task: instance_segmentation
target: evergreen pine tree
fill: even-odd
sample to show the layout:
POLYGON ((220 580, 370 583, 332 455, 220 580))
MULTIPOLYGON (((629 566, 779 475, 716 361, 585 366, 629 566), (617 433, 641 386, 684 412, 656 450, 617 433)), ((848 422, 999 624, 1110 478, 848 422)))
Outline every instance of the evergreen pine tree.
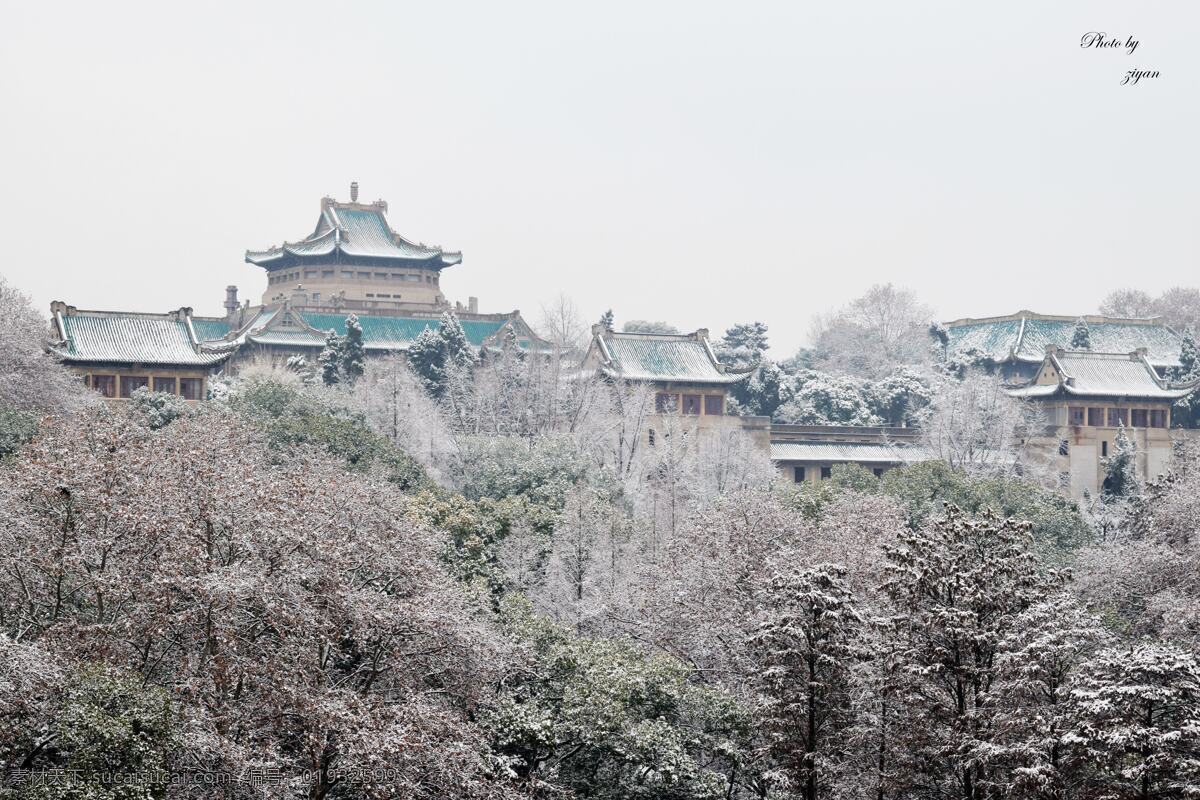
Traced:
POLYGON ((1190 381, 1197 377, 1200 372, 1200 352, 1198 352, 1193 330, 1190 326, 1185 330, 1182 340, 1179 359, 1180 365, 1175 371, 1175 379, 1181 381, 1190 381))
POLYGON ((607 309, 602 315, 598 323, 603 326, 607 330, 612 330, 615 323, 615 318, 612 309, 607 309))
POLYGON ((845 570, 838 565, 820 564, 808 569, 775 576, 761 597, 765 612, 763 621, 748 642, 760 668, 757 679, 759 714, 772 758, 803 800, 828 796, 848 764, 843 740, 853 721, 853 667, 866 653, 861 631, 866 625, 845 582, 845 570))
MULTIPOLYGON (((1185 383, 1194 381, 1200 377, 1200 352, 1198 352, 1193 329, 1189 325, 1184 331, 1179 359, 1180 365, 1171 371, 1171 379, 1178 383, 1185 383)), ((1177 401, 1172 408, 1172 416, 1173 424, 1178 427, 1195 428, 1200 414, 1200 398, 1194 393, 1177 401)))
POLYGON ((940 363, 947 361, 949 354, 949 332, 945 325, 935 319, 930 324, 928 331, 930 338, 933 340, 931 348, 935 357, 935 361, 940 363))
POLYGON ((322 383, 327 386, 333 386, 341 381, 341 339, 331 328, 328 332, 325 346, 317 360, 320 367, 322 383))
POLYGON ((441 397, 445 387, 445 355, 441 336, 431 328, 426 327, 410 346, 407 352, 408 364, 420 380, 428 393, 435 398, 441 397))
POLYGON ((1106 496, 1115 498, 1130 497, 1137 494, 1138 488, 1136 469, 1136 445, 1129 437, 1123 424, 1119 426, 1114 446, 1114 452, 1105 465, 1105 478, 1103 484, 1103 491, 1106 496))
POLYGON ((1194 655, 1174 645, 1150 643, 1104 650, 1083 667, 1081 679, 1071 698, 1079 722, 1065 738, 1099 771, 1091 780, 1098 791, 1084 792, 1081 796, 1145 798, 1194 797, 1200 782, 1200 665, 1194 655))
POLYGON ((1075 324, 1070 345, 1072 350, 1091 350, 1090 330, 1085 319, 1080 316, 1075 324))
POLYGON ((477 359, 474 349, 470 343, 461 324, 454 313, 448 311, 443 314, 438 332, 443 344, 446 368, 470 369, 476 365, 477 359))
POLYGON ((993 702, 993 681, 1006 638, 1026 622, 1021 615, 1055 588, 1031 552, 1030 524, 1010 518, 1001 519, 990 510, 973 520, 951 504, 945 516, 915 530, 898 531, 898 544, 888 548, 883 590, 890 600, 889 616, 904 622, 897 629, 901 707, 894 710, 911 723, 897 728, 891 751, 909 762, 901 768, 912 790, 906 796, 975 798, 998 796, 1006 777, 989 763, 996 741, 999 710, 993 702))
POLYGON ((765 351, 769 348, 766 325, 760 322, 737 324, 727 330, 714 349, 719 359, 730 367, 745 368, 757 365, 763 360, 765 351))
POLYGON ((346 320, 346 326, 347 334, 341 342, 339 357, 340 369, 343 376, 348 383, 353 384, 364 374, 366 357, 363 341, 363 333, 361 324, 356 315, 352 314, 346 320))
POLYGON ((525 353, 520 347, 516 333, 511 326, 506 328, 501 347, 502 353, 506 356, 518 361, 524 361, 525 357, 525 353))

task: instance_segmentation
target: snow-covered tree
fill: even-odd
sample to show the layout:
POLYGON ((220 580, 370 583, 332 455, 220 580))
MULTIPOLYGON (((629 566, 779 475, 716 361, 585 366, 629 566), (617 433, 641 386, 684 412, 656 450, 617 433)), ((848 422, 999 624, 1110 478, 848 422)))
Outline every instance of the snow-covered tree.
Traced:
POLYGON ((680 332, 677 327, 664 321, 644 320, 627 320, 622 327, 622 331, 628 333, 672 334, 679 334, 680 332))
POLYGON ((1079 749, 1095 771, 1089 781, 1092 796, 1148 799, 1194 797, 1200 784, 1200 664, 1194 654, 1166 643, 1142 643, 1131 646, 1119 646, 1104 650, 1083 666, 1078 684, 1071 694, 1077 723, 1066 737, 1067 744, 1079 749))
POLYGON ((865 398, 872 410, 885 424, 893 426, 911 426, 918 422, 922 412, 932 399, 932 392, 929 380, 915 369, 908 367, 899 367, 891 374, 878 381, 866 385, 863 390, 865 398))
POLYGON ((1077 684, 1080 667, 1110 639, 1096 619, 1083 609, 1070 591, 1064 589, 1029 607, 1017 617, 1000 645, 990 703, 995 707, 995 742, 988 760, 1007 772, 1011 797, 1032 798, 1064 798, 1074 795, 1087 759, 1064 741, 1075 723, 1071 692, 1077 684))
POLYGON ((949 356, 950 335, 947 326, 940 321, 934 320, 929 323, 928 332, 931 341, 931 349, 934 355, 935 362, 945 362, 949 356))
POLYGON ((444 390, 446 362, 442 339, 434 329, 426 327, 411 344, 406 353, 409 365, 421 381, 428 393, 435 398, 440 397, 444 390))
POLYGON ((793 388, 793 380, 775 363, 766 359, 760 360, 748 377, 730 386, 731 411, 741 414, 774 417, 781 405, 790 399, 793 388))
POLYGON ((612 309, 608 309, 600 316, 599 324, 607 330, 613 330, 615 323, 615 317, 612 309))
POLYGON ((903 716, 890 749, 904 760, 899 765, 911 793, 926 796, 953 796, 968 800, 998 791, 1007 781, 992 762, 999 711, 992 702, 997 659, 1004 653, 1001 646, 1024 620, 1023 613, 1043 599, 1053 584, 1036 562, 1030 550, 1029 524, 1000 518, 990 511, 973 520, 951 505, 944 516, 917 530, 899 531, 899 544, 889 549, 883 588, 889 599, 889 615, 896 619, 895 634, 902 638, 899 646, 902 706, 894 712, 903 716))
POLYGON ((574 302, 564 294, 559 294, 549 303, 542 306, 539 331, 558 353, 567 358, 576 359, 581 356, 585 349, 590 335, 590 325, 574 302))
POLYGON ((1190 381, 1200 374, 1200 352, 1197 347, 1193 328, 1189 327, 1183 332, 1179 360, 1180 364, 1175 373, 1176 380, 1183 381, 1190 381))
POLYGON ((872 286, 866 293, 835 313, 815 320, 811 335, 816 353, 815 368, 823 371, 871 379, 882 378, 898 366, 919 364, 928 360, 928 321, 931 317, 930 309, 921 303, 912 292, 887 284, 872 286))
POLYGON ((86 391, 80 379, 60 363, 47 349, 49 322, 47 317, 35 311, 28 298, 10 285, 0 275, 0 407, 7 407, 22 413, 75 410, 99 402, 95 393, 86 391))
POLYGON ((829 796, 837 787, 848 763, 846 733, 853 723, 853 664, 865 656, 862 637, 864 621, 845 582, 845 568, 830 564, 820 564, 807 569, 774 576, 759 597, 763 608, 759 625, 747 641, 757 661, 758 716, 772 766, 768 776, 777 776, 782 788, 806 800, 829 796))
POLYGON ((462 326, 454 312, 446 310, 441 317, 438 334, 443 343, 447 369, 457 369, 468 370, 474 367, 478 361, 474 347, 470 343, 462 326))
POLYGON ((1154 299, 1144 291, 1137 289, 1121 289, 1110 293, 1101 303, 1099 307, 1100 313, 1109 316, 1132 318, 1145 318, 1154 316, 1158 313, 1154 299))
POLYGON ((1031 467, 1022 463, 1028 437, 1036 432, 1041 422, 1039 411, 1033 404, 1008 396, 998 378, 975 372, 960 380, 944 379, 934 385, 931 399, 920 420, 923 443, 935 456, 953 466, 977 475, 997 475, 1012 474, 1020 466, 1031 467))
POLYGON ((1087 322, 1083 317, 1079 317, 1076 321, 1072 334, 1070 348, 1074 350, 1091 350, 1090 330, 1087 322))
POLYGON ((318 358, 322 381, 325 386, 333 386, 339 384, 342 378, 341 361, 342 340, 332 328, 327 334, 325 345, 318 358))
POLYGON ((775 418, 781 422, 796 424, 823 425, 877 425, 882 422, 873 412, 864 394, 866 384, 856 379, 809 371, 796 377, 790 398, 775 411, 775 418))
POLYGON ((759 321, 750 323, 739 323, 728 329, 720 340, 716 342, 713 349, 718 358, 727 366, 737 369, 744 369, 756 366, 765 359, 765 352, 769 347, 767 326, 759 321))
POLYGON ((355 384, 365 371, 366 363, 366 354, 363 339, 363 330, 360 322, 355 314, 351 314, 345 321, 346 333, 340 344, 339 365, 344 380, 351 385, 355 384))
POLYGON ((553 532, 548 564, 548 581, 544 591, 536 594, 539 603, 545 610, 578 626, 586 625, 611 604, 619 582, 623 585, 628 543, 628 525, 623 514, 604 495, 589 487, 581 485, 566 496, 564 507, 553 532))
MULTIPOLYGON (((489 797, 508 792, 488 768, 489 748, 472 717, 478 702, 488 694, 504 657, 442 565, 442 538, 408 517, 409 501, 394 485, 369 474, 349 475, 344 462, 307 449, 274 449, 262 432, 222 408, 206 405, 154 432, 119 410, 52 422, 19 455, 0 466, 0 512, 9 523, 0 544, 0 636, 38 645, 63 667, 101 663, 133 673, 138 686, 161 689, 173 699, 180 738, 171 755, 177 769, 243 775, 250 766, 278 770, 288 795, 308 794, 350 770, 380 771, 380 796, 489 797)), ((56 766, 52 748, 30 749, 4 758, 37 769, 56 766)), ((211 796, 212 785, 201 785, 192 796, 211 796)))
POLYGON ((1137 494, 1139 487, 1136 466, 1136 445, 1130 438, 1123 424, 1120 424, 1114 443, 1114 451, 1104 464, 1105 476, 1103 483, 1103 491, 1106 496, 1112 498, 1125 498, 1137 494))

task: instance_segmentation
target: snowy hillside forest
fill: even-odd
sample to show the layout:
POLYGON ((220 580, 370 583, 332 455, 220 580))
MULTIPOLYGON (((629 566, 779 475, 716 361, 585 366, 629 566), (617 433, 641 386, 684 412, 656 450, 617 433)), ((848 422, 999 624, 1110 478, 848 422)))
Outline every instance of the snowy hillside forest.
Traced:
MULTIPOLYGON (((259 364, 218 382, 208 403, 141 391, 128 403, 102 403, 44 351, 45 320, 15 288, 0 282, 0 798, 303 798, 774 799, 1200 798, 1200 453, 1183 448, 1170 475, 1147 482, 1125 446, 1107 461, 1109 491, 1075 505, 1021 456, 1023 433, 1039 422, 1030 408, 1005 395, 982 354, 950 354, 929 309, 901 287, 878 286, 813 324, 810 349, 775 355, 762 322, 734 325, 714 345, 722 362, 753 373, 734 389, 735 412, 793 423, 918 426, 939 458, 876 476, 860 468, 835 468, 831 481, 798 485, 782 481, 764 451, 735 430, 701 438, 658 422, 654 447, 646 443, 654 389, 577 372, 591 323, 564 298, 542 326, 557 352, 549 358, 523 352, 511 336, 497 352, 475 351, 451 314, 417 340, 406 359, 367 358, 353 320, 314 363, 259 364)), ((1179 288, 1156 298, 1125 290, 1108 297, 1105 314, 1162 314, 1181 332, 1200 322, 1200 291, 1179 288)), ((632 330, 671 331, 669 322, 619 320, 619 309, 602 322, 632 330)), ((1199 370, 1190 333, 1183 371, 1199 370)))

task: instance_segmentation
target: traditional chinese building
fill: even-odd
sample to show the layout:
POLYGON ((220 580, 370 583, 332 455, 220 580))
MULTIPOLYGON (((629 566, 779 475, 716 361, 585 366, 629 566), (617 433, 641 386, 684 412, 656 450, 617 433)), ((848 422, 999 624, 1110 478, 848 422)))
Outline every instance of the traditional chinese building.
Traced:
POLYGON ((608 378, 649 385, 654 391, 654 411, 647 430, 648 443, 653 445, 655 436, 662 433, 666 418, 688 423, 699 430, 738 428, 748 431, 765 449, 768 440, 769 420, 764 417, 737 417, 728 414, 728 393, 730 385, 748 379, 750 373, 730 371, 716 357, 708 341, 708 330, 701 329, 689 334, 631 333, 615 332, 600 324, 592 327, 592 339, 582 361, 582 370, 587 373, 598 373, 608 378))
MULTIPOLYGON (((450 307, 440 288, 441 270, 462 262, 462 254, 408 240, 392 229, 386 219, 387 202, 358 203, 358 183, 351 183, 351 202, 339 202, 328 196, 321 200, 319 217, 312 233, 302 240, 261 251, 246 251, 245 260, 266 270, 268 285, 262 296, 262 306, 269 307, 303 296, 303 305, 312 308, 324 308, 340 313, 350 310, 362 312, 446 309, 450 307)), ((477 311, 472 302, 467 311, 477 311)))
POLYGON ((56 301, 51 307, 52 323, 51 348, 94 389, 107 398, 129 398, 139 387, 179 395, 188 400, 205 399, 209 375, 226 361, 230 352, 207 352, 202 346, 202 337, 206 330, 204 323, 192 316, 191 309, 186 307, 164 314, 80 310, 56 301))
POLYGON ((1123 427, 1137 448, 1137 472, 1143 478, 1156 478, 1166 470, 1174 451, 1170 429, 1172 404, 1196 390, 1197 382, 1177 385, 1161 377, 1146 348, 1125 354, 1065 350, 1049 344, 1032 379, 1026 385, 1008 390, 1010 395, 1035 402, 1042 407, 1046 422, 1046 434, 1031 443, 1058 473, 1063 490, 1076 498, 1102 491, 1105 460, 1113 454, 1119 429, 1123 427))
POLYGON ((237 286, 226 287, 224 317, 195 317, 189 307, 164 314, 117 311, 81 311, 60 301, 53 304, 52 347, 98 391, 114 399, 126 398, 143 385, 157 391, 170 391, 190 399, 204 399, 210 376, 217 371, 236 372, 240 366, 256 359, 278 364, 297 354, 315 362, 331 331, 344 336, 347 316, 355 313, 361 325, 367 355, 403 354, 425 328, 439 328, 443 315, 453 311, 471 343, 482 350, 498 349, 511 330, 520 347, 538 352, 549 348, 517 312, 481 314, 474 296, 465 304, 448 302, 440 289, 441 270, 460 263, 463 255, 407 240, 389 227, 386 202, 358 203, 358 184, 351 184, 351 202, 322 198, 316 227, 306 239, 261 251, 246 251, 245 260, 266 270, 268 283, 260 305, 239 302, 237 286))
POLYGON ((785 480, 797 483, 814 483, 830 479, 835 465, 855 465, 863 468, 880 477, 893 468, 931 458, 920 442, 920 432, 917 428, 855 426, 777 424, 770 426, 770 458, 785 480))
POLYGON ((1073 316, 1044 315, 1028 311, 1020 311, 1013 315, 984 318, 964 318, 945 323, 948 340, 947 348, 949 356, 962 356, 970 353, 987 358, 995 364, 1001 376, 1009 381, 1028 380, 1034 376, 1043 362, 1047 346, 1070 347, 1077 322, 1081 319, 1088 325, 1092 352, 1127 353, 1144 348, 1147 360, 1161 374, 1178 365, 1183 337, 1165 324, 1161 318, 1118 318, 1099 315, 1073 316))

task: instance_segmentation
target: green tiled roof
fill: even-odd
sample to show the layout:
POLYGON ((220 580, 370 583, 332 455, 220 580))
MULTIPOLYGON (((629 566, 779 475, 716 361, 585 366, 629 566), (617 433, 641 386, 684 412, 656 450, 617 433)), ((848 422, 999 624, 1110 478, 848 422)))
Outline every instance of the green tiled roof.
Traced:
MULTIPOLYGON (((435 330, 440 327, 440 319, 360 315, 358 319, 362 326, 364 343, 368 348, 383 349, 406 349, 427 327, 435 330)), ((485 340, 497 333, 508 320, 459 320, 469 342, 476 346, 482 346, 485 340)), ((319 331, 333 330, 339 335, 345 335, 346 315, 337 314, 300 312, 299 315, 305 323, 319 331)))
MULTIPOLYGON (((1047 345, 1069 348, 1078 317, 1041 315, 1030 312, 1020 312, 1011 316, 985 319, 965 319, 947 324, 951 353, 973 348, 986 352, 996 361, 1003 362, 1010 359, 1039 364, 1045 357, 1047 345)), ((1177 366, 1182 338, 1159 320, 1152 319, 1142 320, 1087 316, 1092 351, 1125 354, 1145 347, 1150 363, 1159 368, 1177 366)))
POLYGON ((222 339, 230 332, 230 328, 227 322, 223 320, 192 318, 192 324, 198 341, 204 341, 222 339))
POLYGON ((1003 361, 1010 357, 1013 348, 1018 340, 1021 324, 1020 320, 1001 320, 1003 321, 957 325, 953 325, 948 328, 951 352, 958 352, 973 349, 988 353, 995 361, 1003 361))
POLYGON ((67 361, 80 362, 135 363, 190 366, 208 366, 224 360, 227 354, 199 353, 194 346, 185 323, 170 315, 139 314, 131 313, 75 311, 60 315, 62 335, 66 341, 55 350, 67 361))
POLYGON ((303 240, 260 251, 246 251, 246 261, 269 269, 298 261, 327 261, 336 254, 353 262, 355 258, 400 262, 411 266, 415 261, 436 269, 461 263, 461 253, 453 253, 407 240, 391 229, 386 218, 386 204, 380 202, 369 204, 339 203, 327 197, 322 203, 321 215, 314 232, 303 240))
POLYGON ((724 384, 734 383, 745 378, 744 374, 730 374, 723 372, 705 341, 695 335, 617 333, 609 331, 597 335, 595 346, 601 350, 601 369, 608 375, 629 380, 671 381, 678 382, 724 384))
POLYGON ((1126 355, 1088 351, 1061 351, 1045 357, 1051 361, 1060 377, 1058 383, 1037 385, 1033 384, 1011 390, 1013 396, 1029 398, 1052 396, 1060 391, 1068 395, 1099 397, 1116 397, 1172 400, 1192 393, 1194 386, 1175 386, 1160 378, 1149 361, 1133 354, 1126 355))

